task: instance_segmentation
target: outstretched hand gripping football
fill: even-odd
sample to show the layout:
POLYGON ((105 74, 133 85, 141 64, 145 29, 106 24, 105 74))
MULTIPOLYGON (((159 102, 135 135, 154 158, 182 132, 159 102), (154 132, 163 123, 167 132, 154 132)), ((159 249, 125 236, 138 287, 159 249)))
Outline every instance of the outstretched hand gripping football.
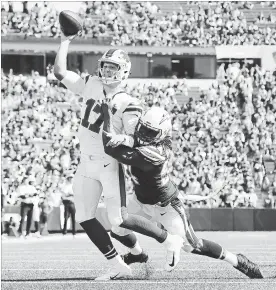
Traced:
POLYGON ((82 32, 83 21, 82 20, 79 16, 79 15, 73 12, 68 10, 63 10, 59 15, 59 21, 62 33, 62 40, 66 40, 67 39, 71 41, 72 40, 77 36, 79 36, 82 32))

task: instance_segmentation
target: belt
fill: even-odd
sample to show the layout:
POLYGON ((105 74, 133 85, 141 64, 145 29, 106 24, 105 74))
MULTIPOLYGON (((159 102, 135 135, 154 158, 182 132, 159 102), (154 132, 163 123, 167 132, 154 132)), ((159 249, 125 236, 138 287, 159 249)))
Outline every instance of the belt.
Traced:
POLYGON ((108 158, 105 156, 100 156, 90 155, 82 153, 81 155, 82 156, 80 157, 85 156, 85 158, 89 158, 91 161, 96 160, 100 161, 104 161, 108 158))

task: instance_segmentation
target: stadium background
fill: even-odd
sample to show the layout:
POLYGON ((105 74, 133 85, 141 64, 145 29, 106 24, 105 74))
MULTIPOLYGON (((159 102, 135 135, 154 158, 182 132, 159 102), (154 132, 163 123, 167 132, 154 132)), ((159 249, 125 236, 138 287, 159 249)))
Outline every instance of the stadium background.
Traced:
MULTIPOLYGON (((132 74, 126 85, 126 90, 141 100, 145 106, 158 105, 163 106, 172 114, 174 133, 174 155, 170 166, 173 177, 180 190, 205 195, 209 192, 206 182, 213 181, 229 180, 229 184, 216 199, 196 203, 186 202, 196 229, 207 230, 276 230, 275 225, 270 220, 275 219, 276 173, 275 165, 276 155, 276 82, 276 30, 275 26, 276 2, 143 2, 133 2, 83 2, 70 8, 82 15, 84 22, 83 36, 71 43, 67 67, 83 75, 96 73, 97 60, 104 51, 113 46, 121 47, 129 53, 132 63, 132 74)), ((18 189, 23 179, 34 177, 42 200, 46 200, 54 209, 50 216, 48 228, 55 231, 60 230, 60 219, 59 205, 62 186, 66 177, 75 171, 78 161, 78 143, 74 136, 79 122, 79 99, 59 85, 53 74, 53 64, 59 40, 58 14, 64 4, 25 2, 21 3, 2 2, 1 18, 2 48, 1 62, 2 120, 2 191, 6 198, 6 208, 5 221, 19 209, 18 189)), ((129 178, 128 193, 132 193, 132 184, 129 178)))

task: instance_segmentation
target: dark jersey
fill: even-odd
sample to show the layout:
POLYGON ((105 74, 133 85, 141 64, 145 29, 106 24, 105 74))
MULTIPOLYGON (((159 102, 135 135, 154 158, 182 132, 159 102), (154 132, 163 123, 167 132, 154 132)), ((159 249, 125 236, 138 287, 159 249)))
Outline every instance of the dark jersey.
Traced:
POLYGON ((131 166, 131 171, 133 178, 135 189, 135 193, 139 201, 144 204, 167 204, 173 197, 177 195, 177 187, 170 179, 168 168, 168 157, 166 145, 160 146, 145 146, 133 148, 130 148, 123 145, 120 145, 114 148, 106 147, 106 153, 110 155, 122 163, 131 166))

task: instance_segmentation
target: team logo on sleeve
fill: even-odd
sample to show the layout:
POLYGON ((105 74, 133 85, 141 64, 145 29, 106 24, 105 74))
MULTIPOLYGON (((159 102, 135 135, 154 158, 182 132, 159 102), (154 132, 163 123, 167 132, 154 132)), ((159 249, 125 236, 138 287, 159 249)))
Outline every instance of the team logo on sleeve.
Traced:
POLYGON ((166 160, 166 158, 159 149, 153 146, 145 146, 143 147, 139 147, 137 148, 141 154, 149 160, 154 164, 156 165, 164 163, 166 160))

